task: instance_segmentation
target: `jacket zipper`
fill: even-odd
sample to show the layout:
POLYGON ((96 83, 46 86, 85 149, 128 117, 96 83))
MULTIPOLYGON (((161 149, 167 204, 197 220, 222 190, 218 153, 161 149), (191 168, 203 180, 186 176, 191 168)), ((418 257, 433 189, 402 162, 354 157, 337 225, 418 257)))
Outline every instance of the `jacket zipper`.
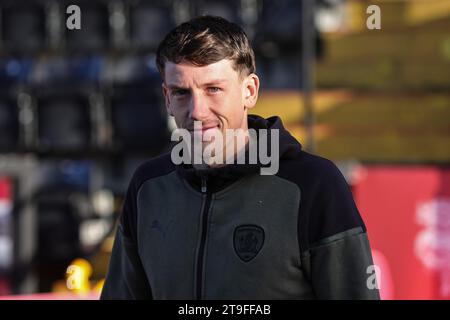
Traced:
POLYGON ((208 192, 207 187, 207 182, 205 177, 202 177, 201 192, 206 194, 206 198, 205 203, 202 214, 202 231, 200 244, 197 262, 197 281, 196 296, 197 300, 201 300, 202 296, 202 289, 203 283, 202 279, 203 273, 203 265, 205 245, 206 239, 208 220, 208 213, 210 205, 211 199, 211 193, 208 192))

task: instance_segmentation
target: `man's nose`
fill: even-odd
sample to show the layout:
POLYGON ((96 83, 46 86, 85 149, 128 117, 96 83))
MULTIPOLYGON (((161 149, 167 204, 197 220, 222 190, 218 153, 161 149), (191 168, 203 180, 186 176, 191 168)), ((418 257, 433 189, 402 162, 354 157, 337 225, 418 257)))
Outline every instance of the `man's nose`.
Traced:
POLYGON ((191 119, 198 121, 202 121, 206 119, 208 115, 208 107, 206 102, 204 98, 203 98, 199 95, 195 95, 193 94, 191 98, 190 109, 190 115, 191 119))

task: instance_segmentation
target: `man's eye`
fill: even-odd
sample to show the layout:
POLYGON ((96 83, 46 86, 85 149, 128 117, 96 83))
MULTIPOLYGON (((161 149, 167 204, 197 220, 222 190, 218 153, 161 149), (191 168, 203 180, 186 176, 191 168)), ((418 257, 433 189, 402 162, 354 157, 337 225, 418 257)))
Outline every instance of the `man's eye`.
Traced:
POLYGON ((188 94, 189 92, 189 91, 184 89, 180 89, 178 90, 174 90, 172 93, 173 95, 178 96, 183 96, 188 94))
POLYGON ((221 89, 218 87, 208 87, 208 92, 212 93, 216 93, 220 91, 221 89))

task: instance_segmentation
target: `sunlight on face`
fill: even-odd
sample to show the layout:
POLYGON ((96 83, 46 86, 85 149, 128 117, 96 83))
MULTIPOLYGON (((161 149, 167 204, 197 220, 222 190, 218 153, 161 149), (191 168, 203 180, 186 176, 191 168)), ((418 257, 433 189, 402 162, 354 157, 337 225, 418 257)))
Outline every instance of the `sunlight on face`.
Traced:
MULTIPOLYGON (((204 140, 209 140, 208 136, 212 135, 216 131, 220 131, 224 137, 227 129, 240 129, 247 130, 247 110, 255 105, 256 99, 250 99, 256 88, 256 96, 259 84, 257 76, 253 74, 245 77, 240 75, 238 71, 233 68, 233 61, 224 59, 206 66, 196 66, 186 62, 178 63, 166 62, 163 89, 167 109, 170 115, 174 116, 177 127, 194 131, 194 121, 202 121, 201 130, 196 130, 195 134, 201 135, 204 140)), ((204 147, 209 144, 214 142, 204 142, 204 147)))

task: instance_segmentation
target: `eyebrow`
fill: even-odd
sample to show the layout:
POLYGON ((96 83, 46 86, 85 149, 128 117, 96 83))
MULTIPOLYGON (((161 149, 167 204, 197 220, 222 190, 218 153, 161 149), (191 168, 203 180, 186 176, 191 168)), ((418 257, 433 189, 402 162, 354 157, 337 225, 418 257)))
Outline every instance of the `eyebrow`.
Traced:
POLYGON ((227 82, 227 79, 215 79, 217 80, 213 80, 202 85, 205 87, 207 87, 217 85, 224 84, 222 83, 227 82))
POLYGON ((175 84, 169 84, 167 87, 172 90, 189 90, 189 88, 180 86, 175 84))
MULTIPOLYGON (((215 79, 203 84, 202 83, 202 87, 206 87, 223 84, 223 83, 227 82, 227 79, 215 79)), ((168 84, 167 87, 172 90, 189 90, 189 88, 188 87, 184 87, 177 84, 168 84)))

